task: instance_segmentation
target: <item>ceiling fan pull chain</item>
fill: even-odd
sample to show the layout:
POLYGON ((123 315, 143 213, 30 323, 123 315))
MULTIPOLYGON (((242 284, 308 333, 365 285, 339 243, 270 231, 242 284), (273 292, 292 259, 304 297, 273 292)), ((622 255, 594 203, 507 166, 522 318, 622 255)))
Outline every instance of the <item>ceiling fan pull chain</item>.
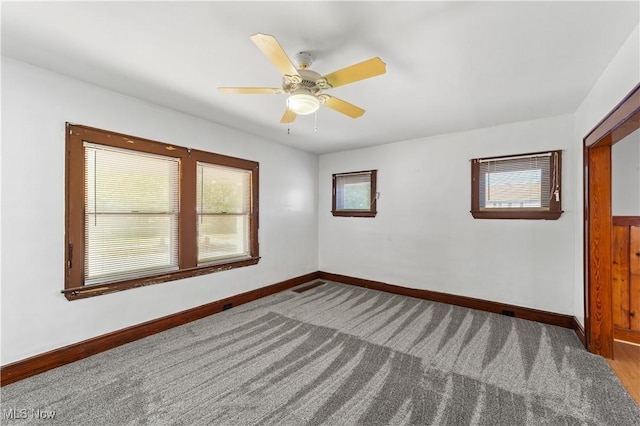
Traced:
POLYGON ((314 114, 314 133, 317 133, 317 110, 314 114))

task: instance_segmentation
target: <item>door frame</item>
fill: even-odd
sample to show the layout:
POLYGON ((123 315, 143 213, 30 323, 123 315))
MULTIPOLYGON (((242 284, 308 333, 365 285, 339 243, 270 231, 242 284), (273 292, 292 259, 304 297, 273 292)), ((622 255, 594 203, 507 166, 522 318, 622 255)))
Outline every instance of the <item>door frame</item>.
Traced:
POLYGON ((584 196, 584 295, 585 337, 587 350, 607 358, 613 358, 612 274, 612 259, 611 150, 612 146, 640 127, 640 82, 622 101, 583 138, 584 196))

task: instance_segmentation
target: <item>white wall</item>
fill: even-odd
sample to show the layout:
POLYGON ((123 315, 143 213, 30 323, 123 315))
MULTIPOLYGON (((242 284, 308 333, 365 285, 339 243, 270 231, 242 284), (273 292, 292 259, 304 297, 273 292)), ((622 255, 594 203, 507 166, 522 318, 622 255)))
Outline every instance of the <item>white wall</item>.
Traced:
POLYGON ((575 148, 572 142, 574 124, 572 114, 550 118, 390 144, 376 147, 320 156, 319 201, 319 270, 415 288, 425 289, 513 304, 573 315, 573 238, 575 215, 575 148), (470 158, 513 154, 556 149, 563 149, 563 214, 558 221, 530 220, 474 220, 470 213, 470 158), (345 218, 331 216, 331 177, 333 173, 357 171, 378 168, 379 213, 376 218, 345 218))
POLYGON ((3 365, 92 337, 318 270, 317 239, 317 193, 318 157, 132 98, 71 79, 3 57, 2 62, 2 311, 2 352, 0 361, 3 365), (70 302, 59 292, 64 286, 64 154, 66 121, 243 158, 260 162, 260 253, 262 257, 258 265, 70 302))
MULTIPOLYGON (((582 164, 583 160, 582 150, 584 137, 640 82, 640 33, 639 26, 636 26, 578 108, 575 114, 575 126, 574 139, 576 164, 582 164)), ((574 255, 575 253, 574 314, 584 326, 584 275, 583 248, 584 244, 583 231, 583 168, 576 168, 576 193, 575 206, 576 214, 574 255)))
POLYGON ((636 130, 612 147, 612 214, 615 216, 640 216, 640 130, 636 130))

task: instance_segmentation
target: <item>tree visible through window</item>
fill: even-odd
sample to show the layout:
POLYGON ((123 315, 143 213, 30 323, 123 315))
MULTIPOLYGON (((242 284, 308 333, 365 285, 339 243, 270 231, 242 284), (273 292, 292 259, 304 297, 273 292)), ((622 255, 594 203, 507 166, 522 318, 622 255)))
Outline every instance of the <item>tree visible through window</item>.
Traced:
POLYGON ((250 217, 250 172, 197 162, 197 186, 198 236, 198 264, 204 264, 208 262, 236 256, 247 256, 249 252, 248 236, 250 217))
POLYGON ((166 144, 81 126, 67 125, 66 195, 66 274, 64 295, 70 300, 254 264, 258 263, 258 163, 252 161, 166 144))
POLYGON ((376 184, 377 170, 370 171, 334 174, 333 177, 333 193, 332 212, 334 216, 341 216, 372 217, 376 215, 376 184))

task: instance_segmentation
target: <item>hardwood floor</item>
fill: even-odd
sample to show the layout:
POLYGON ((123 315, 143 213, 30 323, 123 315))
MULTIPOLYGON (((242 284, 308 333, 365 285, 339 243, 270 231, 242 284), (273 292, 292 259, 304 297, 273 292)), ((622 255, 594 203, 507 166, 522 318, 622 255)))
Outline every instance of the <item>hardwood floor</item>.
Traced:
POLYGON ((607 360, 609 364, 624 386, 640 407, 640 345, 633 344, 615 340, 614 343, 614 360, 607 360))

